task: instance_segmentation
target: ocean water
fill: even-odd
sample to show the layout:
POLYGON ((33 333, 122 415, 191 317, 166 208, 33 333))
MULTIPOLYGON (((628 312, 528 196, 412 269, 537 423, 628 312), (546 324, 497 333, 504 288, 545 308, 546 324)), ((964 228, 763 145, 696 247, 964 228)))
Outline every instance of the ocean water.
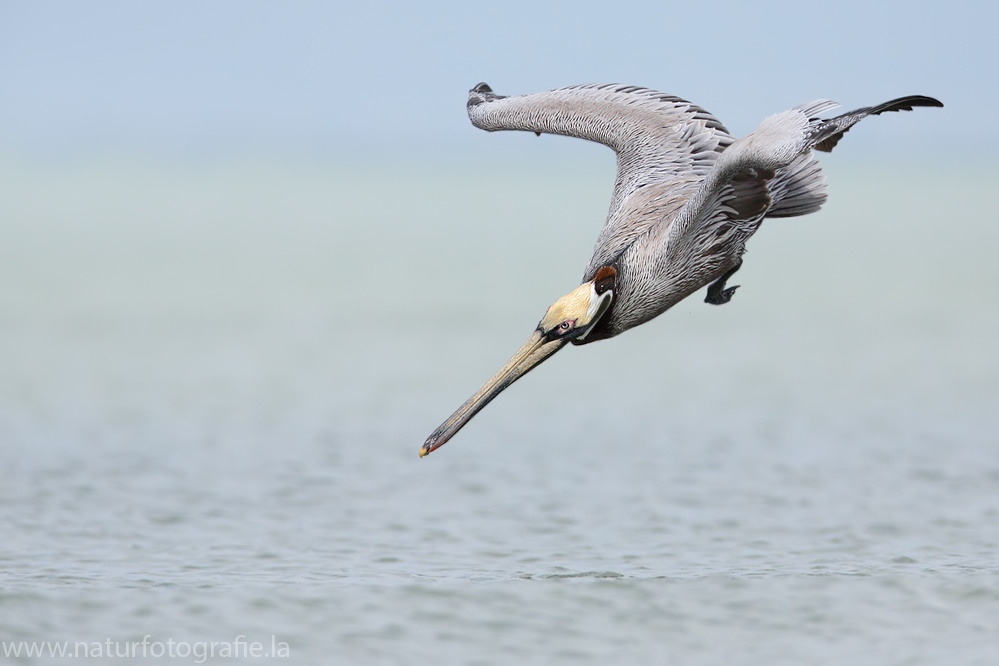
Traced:
MULTIPOLYGON (((421 461, 422 440, 497 369, 532 331, 548 304, 577 285, 610 199, 612 159, 587 167, 549 163, 345 167, 276 161, 175 165, 115 162, 46 166, 7 160, 0 167, 0 646, 86 643, 92 663, 121 663, 130 644, 134 663, 227 663, 222 644, 260 642, 259 657, 235 649, 243 663, 366 664, 995 664, 999 659, 999 244, 999 220, 990 196, 998 173, 966 165, 836 157, 826 158, 831 200, 818 215, 767 222, 751 243, 732 303, 712 308, 697 294, 653 322, 607 342, 564 350, 498 398, 448 444, 421 461), (180 656, 142 657, 143 641, 173 647, 180 656)), ((65 663, 47 653, 14 663, 65 663)))

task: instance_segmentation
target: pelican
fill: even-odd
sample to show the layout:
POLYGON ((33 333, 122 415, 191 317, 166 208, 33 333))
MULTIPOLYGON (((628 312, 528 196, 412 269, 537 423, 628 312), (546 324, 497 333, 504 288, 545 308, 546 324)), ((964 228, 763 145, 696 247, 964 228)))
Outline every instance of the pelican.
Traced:
POLYGON ((736 140, 712 114, 682 99, 645 88, 612 84, 589 84, 522 96, 499 96, 482 82, 470 91, 466 109, 473 126, 488 131, 515 130, 564 135, 599 142, 616 151, 617 171, 609 212, 579 287, 552 303, 527 341, 489 381, 430 435, 420 450, 421 458, 446 443, 481 409, 521 377, 568 344, 581 345, 609 338, 653 319, 706 285, 706 303, 717 305, 728 303, 738 287, 725 285, 741 265, 746 243, 766 218, 793 217, 817 211, 826 199, 824 178, 811 150, 830 152, 850 128, 865 117, 920 107, 943 107, 941 101, 925 96, 908 96, 827 119, 818 116, 840 105, 823 98, 768 117, 746 137, 736 140))

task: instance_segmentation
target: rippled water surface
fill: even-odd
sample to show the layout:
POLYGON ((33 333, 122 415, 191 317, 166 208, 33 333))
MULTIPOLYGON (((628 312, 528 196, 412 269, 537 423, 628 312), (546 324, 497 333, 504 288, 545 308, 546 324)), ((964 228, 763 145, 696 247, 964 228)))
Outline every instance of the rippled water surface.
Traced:
POLYGON ((846 171, 830 156, 831 200, 821 214, 768 222, 751 242, 733 303, 716 309, 696 295, 654 322, 608 342, 563 351, 495 401, 450 443, 423 461, 416 456, 423 439, 503 363, 531 332, 549 303, 576 285, 606 209, 612 173, 510 164, 467 172, 446 166, 388 169, 258 164, 166 168, 113 164, 51 168, 8 163, 0 166, 0 638, 4 641, 233 641, 287 641, 292 656, 273 663, 369 664, 995 664, 999 650, 999 310, 994 172, 873 163, 846 171))

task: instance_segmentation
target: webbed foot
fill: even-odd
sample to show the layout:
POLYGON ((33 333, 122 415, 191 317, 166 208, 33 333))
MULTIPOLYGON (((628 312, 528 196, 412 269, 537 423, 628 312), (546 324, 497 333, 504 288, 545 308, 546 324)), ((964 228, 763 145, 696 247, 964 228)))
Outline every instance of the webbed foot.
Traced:
POLYGON ((705 302, 714 305, 722 305, 729 302, 740 285, 736 285, 729 288, 725 288, 726 282, 734 273, 738 271, 742 264, 741 260, 736 265, 708 287, 705 302))

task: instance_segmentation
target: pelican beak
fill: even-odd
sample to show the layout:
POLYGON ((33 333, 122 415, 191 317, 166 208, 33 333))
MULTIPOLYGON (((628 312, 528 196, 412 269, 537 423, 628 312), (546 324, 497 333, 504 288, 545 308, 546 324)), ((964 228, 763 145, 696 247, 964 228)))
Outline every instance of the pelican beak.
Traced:
POLYGON ((447 420, 437 428, 425 442, 420 451, 421 458, 444 444, 460 430, 471 418, 510 385, 571 341, 581 341, 593 330, 595 325, 609 310, 612 300, 616 270, 610 267, 600 268, 593 280, 586 282, 561 298, 549 307, 534 333, 495 376, 491 379, 447 420))
POLYGON ((521 377, 555 353, 569 342, 568 338, 552 338, 539 327, 505 365, 476 393, 447 420, 436 429, 425 442, 420 451, 421 458, 444 444, 451 438, 477 413, 504 390, 521 377))

